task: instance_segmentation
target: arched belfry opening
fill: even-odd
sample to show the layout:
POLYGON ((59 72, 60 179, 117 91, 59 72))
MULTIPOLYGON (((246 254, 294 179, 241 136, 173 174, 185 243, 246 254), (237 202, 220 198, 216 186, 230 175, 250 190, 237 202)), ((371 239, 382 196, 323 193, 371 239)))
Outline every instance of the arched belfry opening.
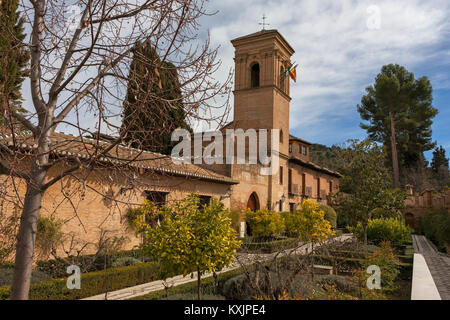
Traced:
POLYGON ((256 88, 260 86, 260 66, 258 63, 254 63, 251 67, 251 88, 256 88))

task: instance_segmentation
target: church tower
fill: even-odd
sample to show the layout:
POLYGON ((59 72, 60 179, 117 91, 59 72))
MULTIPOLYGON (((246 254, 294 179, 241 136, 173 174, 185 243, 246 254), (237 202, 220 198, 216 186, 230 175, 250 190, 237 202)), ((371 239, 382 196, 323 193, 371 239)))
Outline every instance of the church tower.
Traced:
POLYGON ((290 59, 294 52, 292 48, 277 30, 262 30, 262 31, 234 39, 231 42, 235 49, 235 58, 234 119, 226 128, 247 130, 252 129, 280 129, 279 160, 279 169, 276 173, 266 176, 259 175, 258 166, 232 165, 231 176, 240 183, 233 188, 233 194, 231 198, 231 206, 235 208, 249 209, 254 210, 268 206, 275 211, 283 211, 288 210, 289 146, 289 105, 291 99, 289 95, 289 77, 285 77, 284 73, 291 65, 290 59))
POLYGON ((289 95, 289 77, 285 77, 284 73, 291 65, 290 59, 294 52, 292 48, 277 30, 264 30, 252 34, 237 38, 231 41, 235 49, 235 58, 234 122, 233 128, 251 129, 280 129, 280 152, 285 155, 289 155, 289 104, 291 99, 289 95))

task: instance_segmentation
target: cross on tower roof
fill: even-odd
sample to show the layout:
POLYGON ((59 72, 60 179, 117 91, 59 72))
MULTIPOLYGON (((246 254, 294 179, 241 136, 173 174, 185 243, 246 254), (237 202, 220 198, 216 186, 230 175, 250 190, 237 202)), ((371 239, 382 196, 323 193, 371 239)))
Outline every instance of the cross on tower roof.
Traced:
POLYGON ((263 14, 262 21, 263 22, 258 24, 261 25, 262 25, 262 30, 265 30, 265 26, 271 25, 265 22, 267 18, 265 15, 266 14, 263 14))

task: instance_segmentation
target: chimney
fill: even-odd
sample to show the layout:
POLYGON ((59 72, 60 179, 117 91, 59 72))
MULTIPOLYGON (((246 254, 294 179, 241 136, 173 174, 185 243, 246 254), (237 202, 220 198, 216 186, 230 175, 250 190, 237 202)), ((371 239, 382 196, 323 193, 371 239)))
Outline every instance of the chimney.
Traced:
POLYGON ((413 195, 413 186, 409 184, 408 183, 405 187, 405 190, 408 195, 413 195))

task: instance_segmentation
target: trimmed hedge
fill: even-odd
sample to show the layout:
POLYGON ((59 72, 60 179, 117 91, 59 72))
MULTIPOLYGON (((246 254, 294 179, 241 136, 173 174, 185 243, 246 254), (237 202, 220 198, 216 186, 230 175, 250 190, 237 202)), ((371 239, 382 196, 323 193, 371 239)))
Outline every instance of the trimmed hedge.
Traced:
MULTIPOLYGON (((152 262, 132 266, 116 268, 107 270, 83 274, 81 276, 81 289, 77 289, 69 290, 66 283, 67 279, 57 279, 31 284, 29 298, 31 300, 71 300, 80 299, 141 284, 153 281, 158 280, 159 270, 159 264, 152 262)), ((10 293, 10 286, 0 287, 0 300, 4 300, 9 299, 10 293)))
MULTIPOLYGON (((227 280, 239 275, 243 272, 240 268, 219 274, 218 273, 217 279, 218 283, 218 287, 215 286, 215 281, 213 276, 201 280, 201 286, 202 294, 205 298, 209 295, 216 295, 221 293, 224 284, 227 280)), ((197 281, 193 281, 188 283, 183 284, 170 288, 168 291, 169 298, 174 295, 195 294, 197 293, 197 281)), ((166 290, 162 290, 154 291, 142 296, 129 299, 131 300, 155 300, 166 299, 166 290)))
POLYGON ((424 235, 429 239, 436 245, 438 250, 445 253, 450 246, 450 213, 448 209, 440 209, 430 210, 427 214, 422 217, 421 221, 421 225, 424 235))
MULTIPOLYGON (((122 258, 133 258, 138 260, 142 260, 142 252, 139 250, 128 250, 126 251, 122 251, 115 253, 106 255, 100 255, 96 257, 93 255, 84 255, 77 258, 73 258, 72 263, 79 266, 82 272, 89 272, 104 271, 106 265, 106 269, 117 267, 114 262, 122 258)), ((38 261, 36 269, 45 273, 54 278, 62 278, 67 277, 66 271, 68 264, 62 261, 56 260, 47 260, 45 261, 38 261)), ((150 258, 144 256, 144 262, 151 262, 150 258)))
POLYGON ((266 253, 273 253, 279 251, 288 249, 293 248, 298 245, 300 240, 296 238, 287 238, 285 239, 281 239, 262 241, 257 241, 251 240, 248 242, 244 241, 238 251, 241 252, 266 253))

